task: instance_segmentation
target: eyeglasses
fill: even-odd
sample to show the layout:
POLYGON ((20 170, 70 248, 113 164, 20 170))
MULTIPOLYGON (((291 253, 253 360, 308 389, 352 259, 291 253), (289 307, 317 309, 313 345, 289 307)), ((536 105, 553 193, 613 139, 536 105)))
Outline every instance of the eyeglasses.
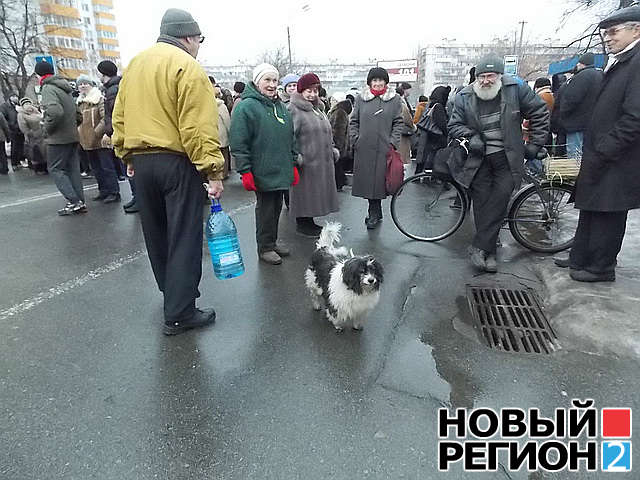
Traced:
POLYGON ((201 35, 200 35, 199 39, 199 43, 202 44, 204 42, 205 38, 205 36, 201 35))
POLYGON ((612 37, 616 35, 622 30, 633 27, 633 25, 622 24, 622 25, 600 30, 600 35, 603 37, 612 37))
POLYGON ((477 76, 477 79, 482 82, 487 81, 491 82, 496 80, 498 78, 498 74, 496 73, 487 73, 485 74, 481 74, 477 76))

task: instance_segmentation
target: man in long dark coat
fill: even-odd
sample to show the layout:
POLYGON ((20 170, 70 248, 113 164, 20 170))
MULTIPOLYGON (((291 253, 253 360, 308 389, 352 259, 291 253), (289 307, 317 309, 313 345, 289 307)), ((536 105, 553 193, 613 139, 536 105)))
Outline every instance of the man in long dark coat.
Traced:
POLYGON ((614 281, 617 258, 624 237, 628 210, 640 207, 640 5, 620 10, 600 23, 607 48, 610 54, 602 85, 585 138, 581 170, 577 180, 575 206, 581 211, 573 247, 569 259, 555 261, 561 267, 571 267, 571 276, 574 280, 586 282, 614 281))

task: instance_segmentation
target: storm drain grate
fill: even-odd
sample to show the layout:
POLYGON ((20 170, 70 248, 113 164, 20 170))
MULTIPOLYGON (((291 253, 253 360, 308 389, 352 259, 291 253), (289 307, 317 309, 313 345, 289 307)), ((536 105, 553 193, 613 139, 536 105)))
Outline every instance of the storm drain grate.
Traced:
POLYGON ((550 354, 559 348, 557 337, 541 309, 533 289, 512 289, 497 287, 475 286, 467 285, 467 297, 474 321, 482 341, 487 344, 490 348, 509 353, 526 354, 550 354))

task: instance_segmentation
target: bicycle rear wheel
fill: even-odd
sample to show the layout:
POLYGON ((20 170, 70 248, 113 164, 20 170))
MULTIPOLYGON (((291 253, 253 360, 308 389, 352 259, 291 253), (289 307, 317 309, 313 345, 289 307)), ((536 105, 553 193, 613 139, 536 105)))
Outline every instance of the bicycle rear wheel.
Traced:
POLYGON ((461 187, 449 178, 441 175, 435 175, 430 172, 426 172, 408 178, 403 183, 400 188, 393 196, 391 202, 391 216, 397 228, 405 235, 412 239, 420 241, 433 242, 444 239, 454 233, 460 226, 464 220, 468 207, 466 197, 461 187))
POLYGON ((556 253, 571 247, 574 237, 578 222, 579 213, 569 201, 575 189, 571 184, 541 184, 537 190, 535 185, 532 185, 520 193, 514 200, 508 216, 509 228, 514 238, 523 246, 533 251, 545 253, 556 253))

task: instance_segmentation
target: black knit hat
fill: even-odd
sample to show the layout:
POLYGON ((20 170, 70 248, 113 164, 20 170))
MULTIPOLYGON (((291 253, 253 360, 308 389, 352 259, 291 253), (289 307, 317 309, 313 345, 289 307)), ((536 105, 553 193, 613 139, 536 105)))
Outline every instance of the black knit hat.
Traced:
POLYGON ((381 67, 374 67, 368 72, 367 79, 367 85, 371 86, 370 85, 372 80, 376 78, 384 80, 388 85, 389 81, 389 76, 387 70, 381 67))
POLYGON ((117 76, 118 69, 115 63, 109 60, 103 60, 98 64, 97 69, 100 73, 109 77, 113 77, 117 76))
POLYGON ((595 58, 594 54, 590 52, 586 52, 580 56, 578 62, 586 66, 593 66, 595 63, 595 58))
POLYGON ((636 5, 618 10, 613 14, 601 21, 598 28, 605 29, 622 23, 629 22, 640 22, 640 5, 636 5))
POLYGON ((166 11, 161 22, 160 33, 166 35, 177 38, 183 38, 201 35, 200 29, 197 23, 189 13, 180 9, 171 8, 166 11))
POLYGON ((48 75, 52 75, 54 74, 54 70, 53 66, 49 63, 45 61, 41 61, 36 63, 35 68, 35 73, 40 76, 48 75))
POLYGON ((475 75, 478 76, 485 73, 493 73, 504 74, 504 63, 502 59, 495 54, 490 54, 480 59, 476 65, 475 75))
POLYGON ((551 80, 546 77, 540 77, 535 80, 534 85, 534 90, 543 87, 551 87, 551 80))
POLYGON ((245 86, 246 86, 244 82, 241 82, 239 81, 234 83, 233 89, 236 93, 240 94, 244 92, 245 86))

